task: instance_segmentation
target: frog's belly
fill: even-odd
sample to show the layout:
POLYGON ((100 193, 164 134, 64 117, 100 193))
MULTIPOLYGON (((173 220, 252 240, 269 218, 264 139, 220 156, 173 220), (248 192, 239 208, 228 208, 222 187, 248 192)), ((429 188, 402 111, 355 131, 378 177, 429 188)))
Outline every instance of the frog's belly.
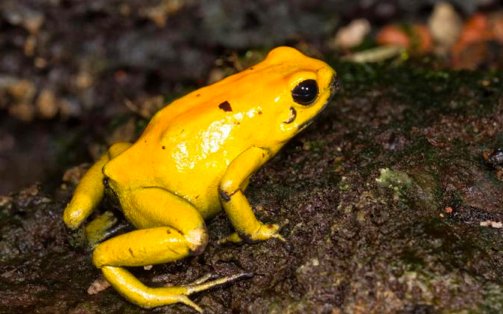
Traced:
MULTIPOLYGON (((111 190, 120 203, 120 206, 127 220, 131 222, 136 228, 145 228, 163 225, 155 214, 165 210, 176 214, 181 209, 176 207, 179 202, 174 202, 171 207, 169 200, 172 198, 163 199, 163 203, 166 208, 151 208, 145 206, 138 203, 143 201, 138 197, 138 193, 143 190, 151 190, 154 188, 158 188, 160 192, 173 196, 173 199, 183 198, 189 203, 200 213, 204 220, 215 216, 221 209, 218 192, 218 187, 212 188, 208 188, 196 191, 189 188, 189 185, 185 184, 155 185, 146 186, 136 185, 133 187, 123 185, 115 181, 111 190)), ((155 204, 151 202, 146 203, 159 207, 159 203, 155 204)))

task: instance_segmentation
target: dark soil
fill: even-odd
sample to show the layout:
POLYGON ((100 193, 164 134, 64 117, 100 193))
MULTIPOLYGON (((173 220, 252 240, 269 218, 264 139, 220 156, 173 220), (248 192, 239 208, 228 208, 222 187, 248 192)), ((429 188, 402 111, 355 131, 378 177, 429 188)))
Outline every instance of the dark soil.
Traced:
MULTIPOLYGON (((297 36, 279 35, 263 42, 258 38, 218 36, 218 32, 200 34, 184 31, 194 20, 196 8, 201 25, 226 28, 222 19, 206 21, 220 11, 190 2, 168 17, 165 25, 143 12, 148 5, 131 0, 128 16, 121 16, 120 2, 93 1, 88 5, 57 1, 31 5, 16 1, 4 1, 0 6, 17 5, 42 13, 45 22, 38 31, 42 48, 35 54, 49 61, 43 70, 25 66, 36 58, 18 53, 29 31, 9 20, 3 7, 0 28, 13 43, 2 50, 12 65, 0 60, 1 71, 33 82, 37 93, 49 82, 59 102, 57 115, 45 120, 40 112, 24 123, 10 121, 8 125, 27 126, 27 134, 36 134, 32 125, 56 135, 39 147, 41 152, 52 146, 64 153, 55 158, 43 185, 34 185, 0 198, 0 313, 192 313, 191 309, 180 304, 146 311, 130 304, 110 288, 91 296, 85 291, 101 275, 92 265, 82 229, 71 233, 64 226, 60 216, 85 165, 68 172, 62 185, 61 174, 69 165, 92 161, 111 141, 134 139, 148 119, 124 106, 125 98, 142 108, 150 108, 146 100, 162 94, 172 98, 206 82, 210 72, 227 73, 231 64, 252 62, 260 57, 261 51, 250 58, 241 58, 250 45, 267 47, 291 42, 328 61, 339 73, 343 88, 315 123, 289 143, 270 163, 253 176, 246 194, 263 222, 286 223, 281 232, 287 243, 276 240, 240 245, 218 245, 215 241, 233 231, 224 213, 208 222, 211 241, 203 254, 176 263, 132 270, 149 285, 188 283, 210 272, 223 276, 245 271, 255 276, 190 297, 209 313, 424 313, 451 312, 503 313, 503 167, 498 157, 503 146, 503 74, 499 71, 448 71, 430 59, 370 65, 357 65, 336 61, 319 42, 337 23, 322 19, 327 33, 291 31, 297 36), (72 83, 82 71, 89 69, 92 84, 82 89, 72 83), (238 57, 221 58, 217 67, 213 63, 217 56, 228 55, 235 50, 238 57), (308 37, 313 40, 308 46, 295 39, 308 37), (64 111, 72 100, 76 111, 64 111), (85 68, 85 61, 102 65, 85 68)), ((309 25, 309 16, 291 8, 285 18, 303 16, 297 25, 309 25)), ((248 17, 249 23, 263 20, 262 11, 248 3, 259 18, 248 17)), ((11 100, 2 107, 7 114, 18 102, 11 100)), ((104 202, 99 211, 112 209, 112 202, 104 202)), ((331 10, 331 6, 316 8, 316 12, 331 10)), ((26 167, 42 165, 28 161, 26 167)), ((276 13, 274 4, 268 14, 276 13)), ((256 28, 251 34, 263 34, 256 28)))

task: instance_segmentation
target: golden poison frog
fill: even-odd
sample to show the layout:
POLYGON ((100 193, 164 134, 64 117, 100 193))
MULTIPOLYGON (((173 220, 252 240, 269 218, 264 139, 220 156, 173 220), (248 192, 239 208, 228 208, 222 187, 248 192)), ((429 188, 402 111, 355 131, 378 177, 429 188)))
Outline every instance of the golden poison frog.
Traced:
MULTIPOLYGON (((136 229, 101 242, 93 250, 93 262, 112 286, 128 300, 142 307, 149 308, 181 302, 201 312, 201 308, 188 298, 190 294, 232 281, 245 275, 241 274, 210 280, 208 276, 188 285, 155 288, 146 286, 125 268, 150 265, 176 261, 202 252, 209 241, 205 221, 223 209, 235 230, 225 241, 238 242, 243 240, 256 241, 274 238, 282 239, 278 224, 265 224, 257 219, 244 193, 251 175, 276 154, 284 144, 307 126, 325 107, 336 89, 337 81, 335 71, 324 62, 306 56, 293 48, 279 47, 271 51, 262 62, 211 85, 204 87, 174 101, 156 113, 136 143, 115 143, 83 176, 64 212, 63 220, 70 229, 77 229, 99 204, 106 190, 113 192, 119 202, 125 217, 136 229)), ((95 224, 110 225, 106 218, 100 217, 90 224, 97 230, 95 224)), ((99 238, 99 231, 90 231, 92 237, 99 238)))

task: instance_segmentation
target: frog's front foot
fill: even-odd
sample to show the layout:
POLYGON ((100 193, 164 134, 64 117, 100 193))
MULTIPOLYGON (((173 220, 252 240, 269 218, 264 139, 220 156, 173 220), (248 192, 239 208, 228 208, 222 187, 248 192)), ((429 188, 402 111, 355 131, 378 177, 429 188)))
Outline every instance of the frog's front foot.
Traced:
POLYGON ((233 233, 230 235, 218 241, 219 244, 232 243, 239 243, 243 241, 243 240, 248 241, 261 241, 269 239, 274 238, 278 239, 284 242, 286 242, 285 238, 278 232, 284 225, 272 224, 260 224, 259 228, 253 233, 248 236, 246 235, 241 235, 237 233, 233 233))
POLYGON ((110 211, 106 211, 96 218, 85 227, 85 232, 87 241, 90 248, 94 248, 97 244, 109 236, 113 227, 115 226, 118 221, 114 214, 110 211))

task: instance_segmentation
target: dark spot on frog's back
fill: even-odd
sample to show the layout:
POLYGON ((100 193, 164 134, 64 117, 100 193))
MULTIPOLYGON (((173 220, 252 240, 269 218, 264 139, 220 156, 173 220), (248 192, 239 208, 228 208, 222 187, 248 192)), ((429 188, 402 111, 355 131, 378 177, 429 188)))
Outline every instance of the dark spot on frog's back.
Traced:
POLYGON ((225 101, 220 104, 219 105, 218 107, 224 111, 227 112, 232 112, 232 108, 229 102, 227 101, 225 101))

